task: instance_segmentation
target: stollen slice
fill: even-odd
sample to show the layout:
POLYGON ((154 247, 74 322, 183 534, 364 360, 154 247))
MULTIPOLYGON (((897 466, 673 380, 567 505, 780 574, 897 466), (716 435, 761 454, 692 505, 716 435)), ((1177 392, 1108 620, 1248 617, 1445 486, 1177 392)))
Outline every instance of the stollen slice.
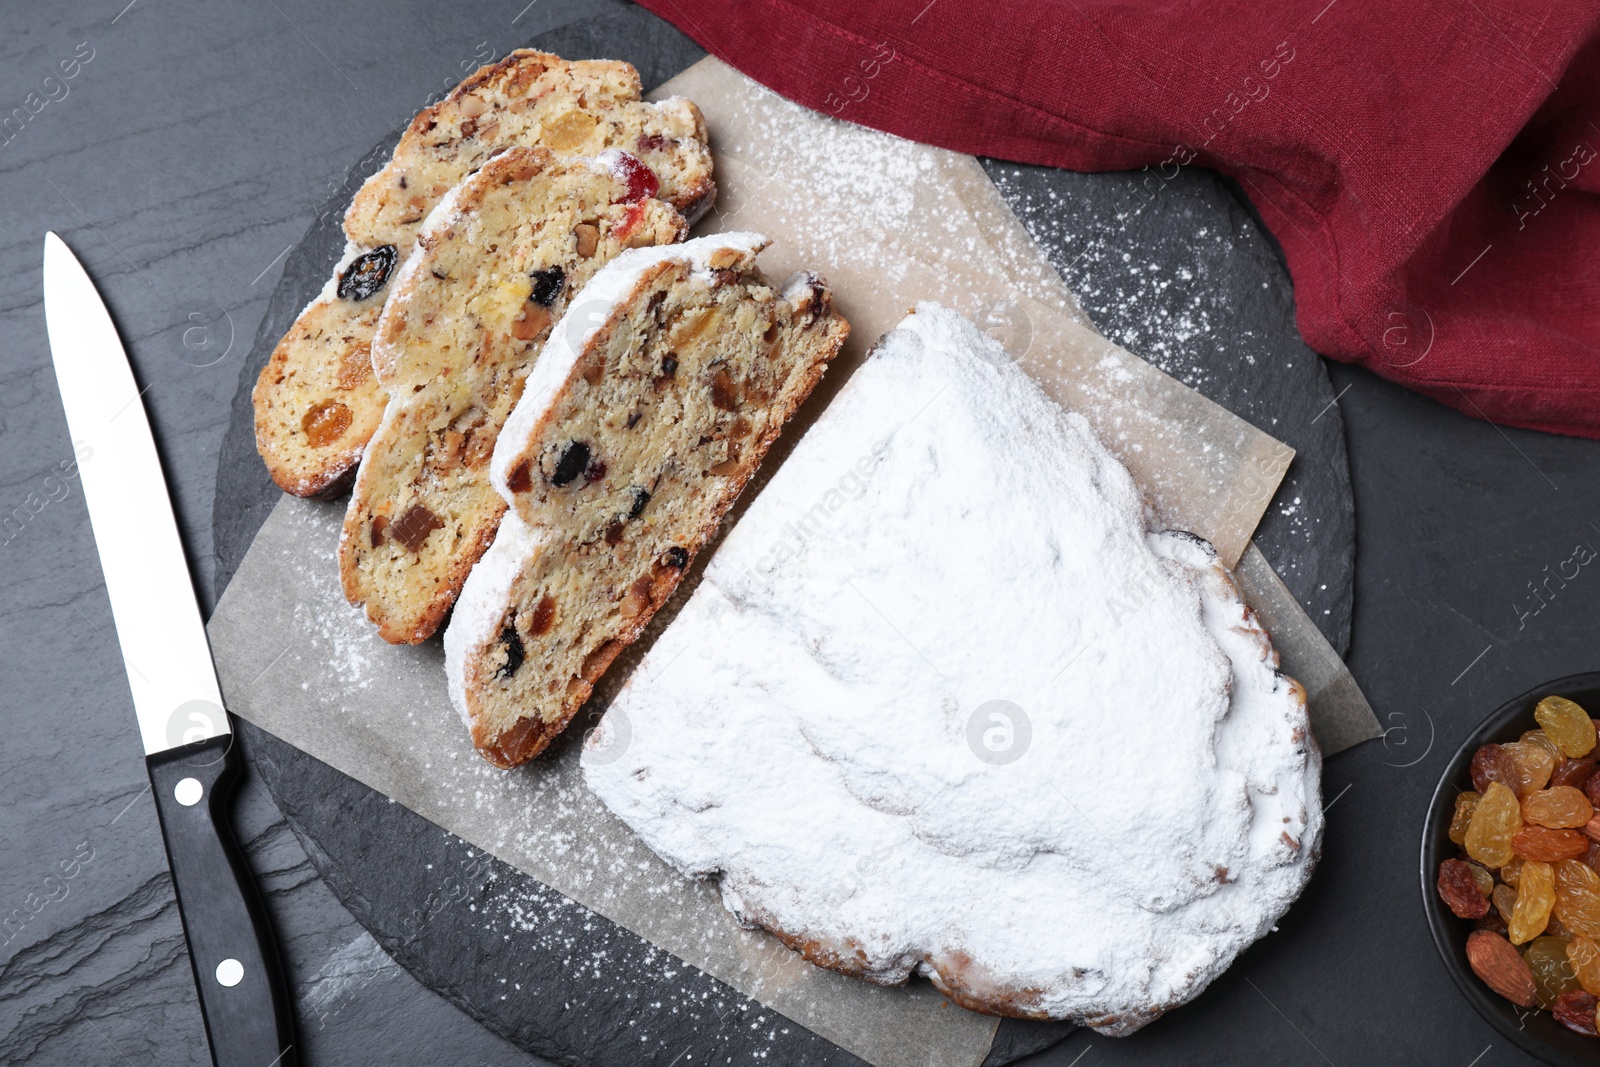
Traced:
POLYGON ((629 64, 613 61, 568 62, 548 53, 522 49, 474 73, 440 102, 417 114, 388 163, 361 187, 344 218, 347 252, 319 296, 305 309, 275 349, 253 390, 257 446, 275 482, 286 491, 301 496, 335 496, 346 489, 364 446, 379 424, 387 397, 370 368, 367 349, 397 268, 408 256, 425 217, 443 195, 498 152, 512 146, 541 146, 560 156, 591 157, 611 147, 626 150, 641 160, 659 181, 659 195, 693 223, 715 199, 704 121, 694 103, 679 97, 652 104, 641 99, 639 74, 629 64))
POLYGON ((391 396, 370 442, 347 511, 338 554, 346 598, 361 606, 390 643, 417 643, 429 637, 442 622, 470 568, 492 539, 505 503, 488 482, 488 462, 501 429, 551 328, 592 275, 626 248, 677 242, 687 235, 687 222, 670 204, 650 196, 649 170, 631 154, 610 150, 597 160, 560 158, 541 148, 514 148, 496 156, 441 201, 418 236, 414 253, 398 271, 374 336, 371 365, 391 396))
POLYGON ((701 238, 683 245, 626 252, 596 276, 552 336, 495 448, 491 469, 495 486, 511 505, 493 546, 470 575, 445 638, 449 690, 481 754, 496 766, 511 767, 540 753, 578 712, 602 674, 670 596, 797 407, 808 395, 849 333, 821 276, 803 271, 778 288, 762 275, 754 261, 768 240, 758 234, 738 233, 701 238))

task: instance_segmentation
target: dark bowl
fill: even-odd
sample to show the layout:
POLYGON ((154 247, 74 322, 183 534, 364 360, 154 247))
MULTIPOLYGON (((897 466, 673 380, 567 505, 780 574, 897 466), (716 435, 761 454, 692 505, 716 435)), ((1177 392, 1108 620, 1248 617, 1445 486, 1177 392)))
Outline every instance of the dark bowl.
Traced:
POLYGON ((1573 1033, 1556 1022, 1549 1012, 1523 1010, 1489 989, 1471 970, 1464 948, 1474 922, 1455 917, 1440 899, 1435 888, 1439 865, 1461 851, 1447 836, 1457 795, 1472 788, 1469 763, 1478 746, 1491 742, 1503 743, 1516 740, 1523 732, 1537 727, 1532 714, 1539 700, 1548 695, 1563 695, 1583 706, 1593 716, 1600 718, 1600 671, 1554 679, 1503 704, 1477 727, 1450 760, 1435 790, 1426 817, 1421 846, 1421 878, 1424 909, 1432 937, 1450 975, 1471 1005, 1511 1043, 1546 1063, 1563 1067, 1592 1067, 1600 1062, 1600 1040, 1573 1033))

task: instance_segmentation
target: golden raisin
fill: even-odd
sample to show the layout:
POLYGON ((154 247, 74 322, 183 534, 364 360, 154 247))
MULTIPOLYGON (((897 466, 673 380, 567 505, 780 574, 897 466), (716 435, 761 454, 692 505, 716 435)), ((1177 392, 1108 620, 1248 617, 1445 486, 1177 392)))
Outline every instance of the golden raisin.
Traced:
POLYGON ((1488 898, 1492 892, 1495 884, 1493 874, 1482 866, 1474 862, 1466 861, 1465 865, 1468 869, 1468 874, 1472 878, 1474 885, 1481 896, 1488 898))
POLYGON ((1501 868, 1513 858, 1512 838, 1522 827, 1520 804, 1511 789, 1499 782, 1493 782, 1477 804, 1464 839, 1465 848, 1471 858, 1491 868, 1501 868))
POLYGON ((1547 923, 1545 933, 1550 936, 1558 937, 1565 941, 1570 941, 1575 935, 1573 931, 1566 927, 1552 911, 1547 923))
POLYGON ((1584 989, 1592 993, 1600 993, 1600 944, 1588 937, 1579 934, 1573 936, 1567 946, 1567 954, 1576 978, 1584 989))
POLYGON ((340 359, 337 381, 338 388, 347 391, 356 388, 371 378, 373 372, 369 342, 361 341, 352 344, 340 359))
MULTIPOLYGON (((1580 832, 1570 829, 1550 829, 1535 825, 1525 825, 1514 834, 1512 840, 1512 849, 1526 861, 1546 863, 1569 859, 1577 859, 1588 853, 1589 839, 1580 832)), ((1517 888, 1523 888, 1520 880, 1517 888)), ((1527 873, 1524 865, 1524 879, 1527 873)))
POLYGON ((1593 807, 1581 790, 1570 786, 1559 786, 1532 793, 1521 802, 1524 821, 1548 828, 1575 828, 1584 826, 1594 814, 1593 807))
POLYGON ((1500 880, 1513 888, 1517 886, 1521 868, 1523 863, 1522 857, 1517 856, 1501 867, 1497 873, 1500 880))
POLYGON ((1596 727, 1585 710, 1569 699, 1558 696, 1549 696, 1540 701, 1534 713, 1539 724, 1564 755, 1571 758, 1578 758, 1589 754, 1596 745, 1596 727))
POLYGON ((1600 939, 1600 875, 1586 865, 1576 860, 1560 860, 1555 865, 1555 899, 1553 910, 1565 926, 1576 933, 1592 939, 1600 939))
POLYGON ((313 406, 302 418, 302 428, 311 447, 323 447, 339 439, 351 425, 353 417, 349 408, 338 401, 324 400, 313 406))
POLYGON ((1559 752, 1540 732, 1530 732, 1521 740, 1500 747, 1511 755, 1518 777, 1517 794, 1524 795, 1545 787, 1554 769, 1559 752))
POLYGON ((1492 892, 1491 901, 1501 918, 1508 923, 1514 912, 1514 908, 1517 897, 1517 891, 1509 885, 1497 885, 1492 892))
POLYGON ((1474 791, 1460 793, 1456 799, 1454 812, 1448 832, 1449 841, 1459 846, 1464 842, 1467 829, 1481 795, 1474 791))
POLYGON ((1562 994, 1581 989, 1567 956, 1566 943, 1555 937, 1539 937, 1532 942, 1524 952, 1524 957, 1534 978, 1536 998, 1539 1006, 1548 1010, 1562 994))
POLYGON ((1524 944, 1544 932, 1554 901, 1554 870, 1548 863, 1530 861, 1524 865, 1512 914, 1508 920, 1509 938, 1513 944, 1524 944))

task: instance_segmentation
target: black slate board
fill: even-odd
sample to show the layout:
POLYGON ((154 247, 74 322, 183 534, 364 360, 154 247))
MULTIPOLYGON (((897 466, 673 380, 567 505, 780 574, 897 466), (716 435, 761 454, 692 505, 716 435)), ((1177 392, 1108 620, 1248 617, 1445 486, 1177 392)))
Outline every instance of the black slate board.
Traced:
MULTIPOLYGON (((562 1064, 607 1065, 744 1060, 760 1054, 783 1064, 856 1064, 860 1061, 504 864, 487 858, 435 825, 260 730, 241 723, 241 734, 270 790, 327 884, 392 957, 414 975, 519 1047, 562 1064)), ((990 176, 1106 335, 1295 447, 1299 454, 1257 533, 1256 542, 1338 649, 1348 644, 1354 550, 1353 512, 1340 416, 1324 368, 1294 331, 1290 285, 1268 237, 1220 177, 1193 170, 1154 183, 1141 174, 1085 175, 985 160, 990 176)), ((276 341, 324 281, 343 247, 339 216, 355 190, 391 153, 398 132, 364 155, 289 256, 245 366, 219 463, 214 533, 220 591, 279 497, 253 448, 249 391, 276 341)), ((635 64, 646 86, 663 82, 705 55, 693 42, 647 12, 630 6, 538 36, 527 44, 572 58, 617 57, 635 64)), ((985 1067, 1011 1063, 1068 1035, 1071 1026, 1004 1020, 985 1067)))

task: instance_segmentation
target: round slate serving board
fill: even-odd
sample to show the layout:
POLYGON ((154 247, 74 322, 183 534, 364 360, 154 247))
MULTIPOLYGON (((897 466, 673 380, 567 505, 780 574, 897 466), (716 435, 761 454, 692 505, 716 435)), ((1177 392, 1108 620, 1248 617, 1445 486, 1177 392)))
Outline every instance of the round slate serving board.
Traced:
MULTIPOLYGON (((514 1044, 558 1063, 603 1067, 716 1061, 822 1065, 860 1064, 859 1060, 517 871, 478 852, 420 816, 243 722, 240 732, 267 785, 328 885, 399 964, 514 1044)), ((1211 172, 1081 174, 985 160, 993 180, 1104 334, 1294 447, 1298 455, 1256 535, 1256 543, 1338 650, 1348 644, 1354 555, 1353 509, 1340 415, 1324 367, 1295 332, 1291 286, 1276 249, 1240 196, 1211 172)), ((280 496, 254 450, 249 392, 277 340, 323 283, 344 246, 339 221, 351 194, 391 153, 397 134, 365 155, 289 256, 243 372, 219 466, 214 525, 219 593, 280 496)), ((540 35, 527 44, 571 58, 618 58, 635 64, 646 86, 660 84, 705 55, 693 42, 642 9, 629 7, 540 35)), ((1061 1039, 1071 1026, 1004 1019, 985 1067, 999 1067, 1061 1039)))

